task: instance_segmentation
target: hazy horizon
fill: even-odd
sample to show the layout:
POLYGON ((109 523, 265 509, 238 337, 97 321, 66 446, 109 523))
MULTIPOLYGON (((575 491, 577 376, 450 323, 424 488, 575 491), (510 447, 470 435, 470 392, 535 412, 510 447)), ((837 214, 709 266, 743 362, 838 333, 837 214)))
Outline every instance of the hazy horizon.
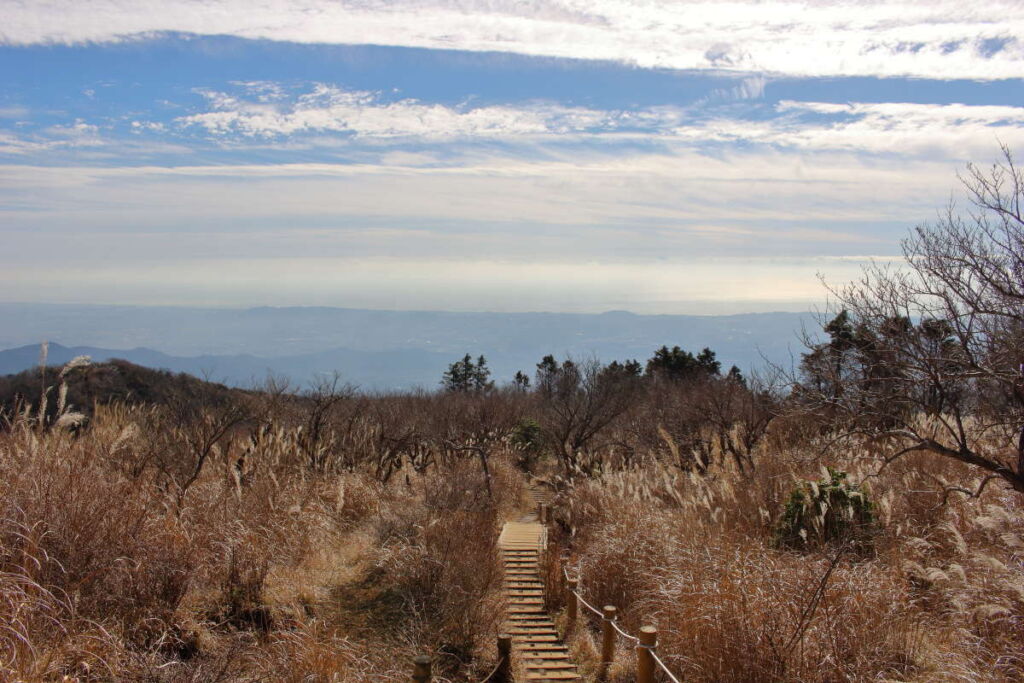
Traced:
POLYGON ((316 376, 336 371, 362 386, 387 389, 435 385, 446 366, 466 353, 487 356, 497 380, 508 381, 518 370, 530 373, 544 355, 610 360, 647 359, 661 346, 678 346, 695 352, 707 346, 715 350, 725 369, 734 364, 746 372, 769 362, 787 364, 797 351, 800 328, 816 329, 813 315, 805 312, 772 312, 725 315, 649 315, 618 311, 596 313, 400 311, 330 307, 243 307, 125 306, 0 303, 0 314, 6 323, 0 330, 0 374, 18 372, 36 365, 40 341, 74 349, 52 359, 56 364, 82 353, 100 360, 119 357, 147 366, 220 377, 232 384, 245 385, 272 372, 288 376, 300 387, 316 376))
POLYGON ((121 301, 43 300, 9 300, 0 298, 0 306, 54 306, 77 307, 197 309, 222 310, 286 309, 333 309, 355 311, 474 314, 537 314, 596 315, 624 313, 640 316, 687 316, 720 317, 750 314, 791 313, 813 313, 826 307, 827 301, 777 301, 755 302, 745 300, 723 301, 638 302, 631 308, 579 308, 575 309, 511 308, 434 308, 376 307, 336 304, 286 303, 253 303, 179 302, 158 302, 134 303, 121 301), (652 310, 656 305, 659 310, 652 310))

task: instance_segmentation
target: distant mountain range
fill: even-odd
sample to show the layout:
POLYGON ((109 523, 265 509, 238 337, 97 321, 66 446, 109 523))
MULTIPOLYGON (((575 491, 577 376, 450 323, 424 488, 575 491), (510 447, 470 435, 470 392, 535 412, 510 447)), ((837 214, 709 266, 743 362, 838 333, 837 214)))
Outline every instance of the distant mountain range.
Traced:
POLYGON ((764 313, 721 316, 639 315, 626 312, 595 314, 406 312, 314 307, 231 309, 160 307, 0 304, 0 349, 0 373, 15 373, 38 363, 39 342, 50 339, 50 363, 61 363, 77 355, 89 355, 98 360, 121 358, 141 365, 184 372, 243 387, 265 378, 269 371, 303 385, 318 374, 339 371, 344 379, 368 389, 435 387, 448 364, 466 353, 486 356, 497 380, 509 380, 518 369, 531 373, 543 355, 647 360, 661 344, 697 351, 706 346, 715 350, 725 369, 734 364, 746 371, 764 364, 764 359, 787 365, 801 350, 797 333, 819 327, 808 313, 764 313))

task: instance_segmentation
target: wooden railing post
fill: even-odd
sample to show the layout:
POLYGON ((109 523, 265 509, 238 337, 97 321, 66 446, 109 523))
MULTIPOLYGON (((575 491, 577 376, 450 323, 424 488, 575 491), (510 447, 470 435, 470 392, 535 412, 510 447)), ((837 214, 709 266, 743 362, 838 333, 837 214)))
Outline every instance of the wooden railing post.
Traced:
POLYGON ((411 679, 416 683, 429 683, 432 681, 431 664, 431 657, 423 655, 414 658, 414 671, 411 679))
POLYGON ((511 679, 511 653, 512 635, 503 633, 498 636, 497 641, 497 646, 499 662, 494 678, 492 680, 496 683, 510 683, 511 679))
POLYGON ((616 606, 606 605, 603 609, 602 634, 601 665, 602 675, 606 673, 614 658, 615 644, 615 636, 616 636, 612 622, 616 619, 617 611, 616 606))
POLYGON ((541 524, 547 524, 549 521, 549 509, 550 511, 549 504, 541 503, 539 507, 539 520, 541 524))
POLYGON ((567 616, 567 633, 571 633, 575 628, 577 618, 578 604, 578 600, 576 593, 578 586, 578 580, 570 577, 567 581, 566 593, 565 597, 567 616))
POLYGON ((637 657, 637 683, 654 683, 655 665, 653 654, 657 644, 657 629, 653 626, 644 626, 640 628, 639 639, 639 643, 636 649, 637 657))

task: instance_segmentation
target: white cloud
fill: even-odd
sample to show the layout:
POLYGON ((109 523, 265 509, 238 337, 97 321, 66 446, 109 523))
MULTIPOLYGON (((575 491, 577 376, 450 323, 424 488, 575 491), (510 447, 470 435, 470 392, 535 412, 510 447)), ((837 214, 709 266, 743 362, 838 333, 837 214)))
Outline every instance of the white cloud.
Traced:
POLYGON ((99 268, 77 263, 48 271, 44 277, 18 263, 0 270, 0 297, 13 301, 74 301, 190 305, 334 305, 384 309, 595 312, 626 308, 644 308, 652 312, 722 312, 731 301, 733 311, 778 310, 780 299, 800 310, 824 299, 826 293, 815 274, 824 270, 837 280, 850 280, 859 273, 859 263, 833 263, 820 259, 776 261, 758 258, 683 259, 653 264, 563 261, 522 262, 496 259, 430 258, 385 259, 310 257, 237 258, 226 255, 212 258, 176 258, 159 263, 130 258, 99 268))
MULTIPOLYGON (((246 97, 213 91, 203 91, 212 110, 176 119, 179 126, 199 126, 212 135, 248 138, 274 138, 300 135, 345 134, 364 139, 411 138, 424 143, 464 138, 527 139, 536 144, 557 139, 562 142, 604 135, 669 144, 746 143, 809 150, 846 150, 874 154, 944 155, 957 160, 990 153, 998 139, 1012 146, 1024 145, 1024 107, 890 103, 829 103, 786 101, 777 104, 773 117, 756 119, 721 116, 709 117, 700 104, 689 108, 667 106, 629 110, 601 110, 544 103, 456 108, 409 99, 386 103, 376 92, 343 90, 322 84, 296 97, 288 97, 272 84, 262 84, 246 97), (261 96, 270 89, 275 94, 271 102, 261 96)), ((720 100, 759 98, 764 81, 755 77, 713 95, 720 100)), ((315 145, 338 143, 321 138, 315 145)))
POLYGON ((44 133, 52 138, 63 140, 67 141, 71 146, 92 146, 102 144, 99 138, 99 127, 95 125, 87 123, 78 118, 73 124, 65 125, 54 125, 45 129, 44 133))
POLYGON ((888 153, 904 155, 946 155, 951 159, 964 160, 979 156, 989 156, 1000 140, 1013 147, 1024 146, 1024 107, 996 106, 942 105, 907 103, 856 103, 844 104, 783 101, 776 107, 780 117, 761 121, 745 121, 734 119, 716 119, 696 125, 683 125, 674 129, 675 136, 695 141, 708 141, 758 143, 809 150, 846 150, 869 154, 888 153), (812 120, 803 119, 804 114, 826 115, 812 120))
POLYGON ((29 111, 27 108, 19 106, 7 106, 3 107, 0 107, 0 119, 23 119, 29 115, 29 111))
MULTIPOLYGON (((390 164, 302 164, 103 168, 0 166, 0 184, 26 209, 6 212, 8 225, 28 227, 62 226, 72 218, 83 230, 105 229, 109 226, 191 226, 260 221, 294 226, 327 223, 340 226, 362 223, 424 226, 429 233, 449 237, 467 230, 481 233, 458 244, 465 249, 533 250, 519 235, 528 229, 557 240, 557 249, 594 253, 606 248, 644 249, 649 257, 663 248, 731 249, 770 237, 776 246, 850 244, 878 238, 849 226, 901 221, 908 225, 931 216, 955 184, 954 164, 908 159, 864 160, 850 154, 790 152, 764 150, 710 157, 682 147, 674 153, 615 155, 578 151, 562 159, 540 161, 501 155, 457 160, 453 165, 423 167, 419 159, 392 158, 390 164)), ((423 245, 415 240, 398 240, 391 248, 419 250, 423 245)))
POLYGON ((99 42, 121 40, 167 31, 312 43, 389 45, 611 60, 649 67, 754 71, 805 76, 851 75, 994 79, 1024 76, 1024 5, 1016 0, 990 0, 981 4, 950 0, 860 0, 856 2, 735 1, 731 2, 647 0, 563 0, 556 2, 500 0, 350 0, 344 3, 328 0, 78 0, 3 1, 0 41, 12 44, 99 42))
POLYGON ((261 97, 245 100, 222 92, 202 91, 214 111, 177 118, 177 123, 184 126, 200 126, 213 134, 239 133, 243 135, 268 137, 311 132, 342 132, 370 138, 413 137, 428 139, 463 137, 496 137, 532 134, 577 132, 598 127, 607 128, 628 115, 552 105, 541 105, 521 107, 499 106, 455 108, 408 99, 390 103, 382 102, 377 93, 365 91, 348 91, 318 83, 311 92, 301 95, 293 102, 285 102, 282 95, 275 95, 272 101, 261 97))
POLYGON ((0 130, 0 155, 19 156, 37 154, 53 150, 101 147, 105 144, 99 133, 99 128, 80 119, 69 125, 53 125, 38 133, 20 136, 8 131, 0 130))

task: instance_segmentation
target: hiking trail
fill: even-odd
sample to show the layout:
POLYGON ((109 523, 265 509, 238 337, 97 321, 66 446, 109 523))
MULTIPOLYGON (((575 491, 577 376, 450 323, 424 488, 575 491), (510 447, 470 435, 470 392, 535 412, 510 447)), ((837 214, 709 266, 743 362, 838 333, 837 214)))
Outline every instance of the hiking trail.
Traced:
POLYGON ((506 600, 506 632, 512 635, 513 658, 525 672, 527 681, 556 682, 581 680, 566 646, 561 642, 554 622, 544 609, 544 583, 540 575, 540 559, 547 546, 547 529, 538 519, 539 505, 551 503, 552 495, 531 483, 527 491, 533 511, 514 521, 506 522, 498 539, 504 570, 504 593, 506 600))

